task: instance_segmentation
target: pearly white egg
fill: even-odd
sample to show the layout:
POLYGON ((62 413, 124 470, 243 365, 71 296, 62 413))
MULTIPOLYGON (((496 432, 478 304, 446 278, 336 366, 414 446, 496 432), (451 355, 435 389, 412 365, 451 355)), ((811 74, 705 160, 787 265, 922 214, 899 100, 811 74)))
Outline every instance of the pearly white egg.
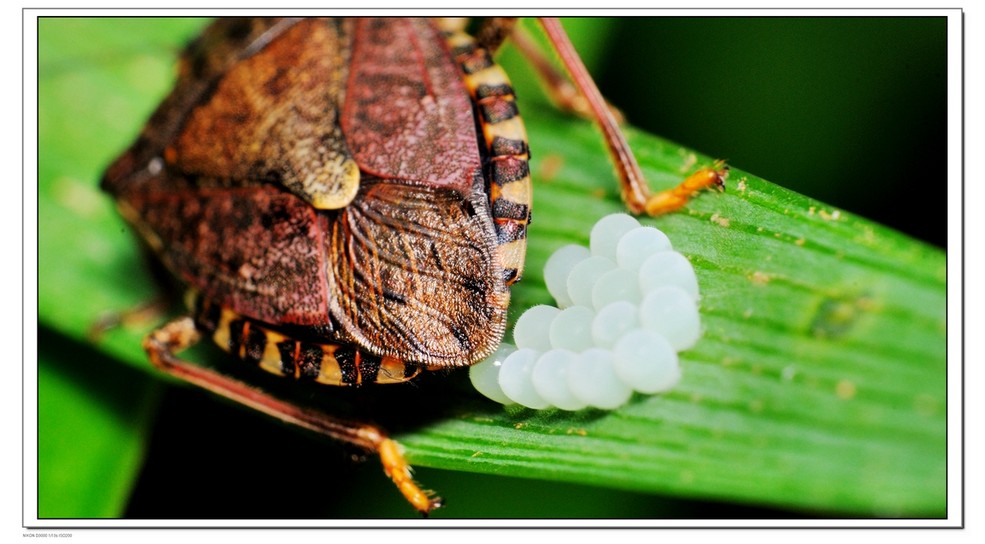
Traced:
POLYGON ((513 332, 513 339, 517 348, 528 348, 545 351, 551 348, 549 333, 551 322, 563 311, 555 307, 546 305, 538 305, 526 310, 517 320, 513 332))
POLYGON ((479 363, 469 368, 469 377, 475 389, 488 398, 502 404, 509 404, 513 402, 506 395, 499 384, 499 375, 501 366, 504 360, 517 349, 512 344, 502 343, 498 349, 491 355, 479 363))
POLYGON ((531 376, 534 364, 540 355, 538 351, 526 348, 513 352, 504 359, 500 367, 498 382, 504 394, 512 401, 523 406, 536 409, 545 409, 550 405, 537 393, 532 384, 531 376))
POLYGON ((595 314, 591 309, 583 306, 573 306, 563 310, 551 321, 549 334, 551 347, 571 350, 577 352, 587 349, 592 346, 591 324, 595 314))
POLYGON ((557 302, 559 307, 563 308, 571 305, 572 301, 568 295, 567 286, 568 276, 574 266, 591 256, 589 249, 581 245, 572 244, 561 247, 548 258, 544 268, 544 279, 549 292, 557 302))
POLYGON ((534 366, 532 373, 532 383, 538 394, 546 401, 557 408, 570 411, 579 410, 588 405, 573 395, 568 387, 567 376, 572 361, 580 356, 574 352, 562 349, 552 349, 540 355, 534 366))
POLYGON ((643 329, 634 329, 623 335, 616 343, 613 349, 614 371, 621 381, 640 393, 651 394, 664 392, 672 388, 680 380, 681 374, 677 352, 662 335, 652 331, 643 329))
POLYGON ((590 233, 590 251, 593 256, 605 257, 614 261, 616 257, 616 246, 620 238, 626 233, 640 226, 638 220, 626 213, 618 213, 605 216, 596 222, 590 233))
POLYGON ((697 301, 699 293, 697 279, 691 262, 682 254, 672 251, 656 253, 647 258, 642 264, 639 270, 639 287, 644 295, 649 293, 661 287, 674 285, 682 288, 690 295, 693 300, 697 301))
POLYGON ((622 268, 636 272, 647 258, 657 253, 672 250, 672 246, 668 237, 661 231, 653 227, 641 226, 628 232, 619 239, 616 249, 616 262, 622 268))
POLYGON ((632 395, 632 389, 621 381, 615 373, 613 366, 613 356, 611 351, 598 348, 592 348, 582 353, 572 361, 567 370, 567 380, 570 391, 576 398, 590 406, 601 409, 612 410, 626 403, 632 395))
POLYGON ((686 291, 676 286, 666 286, 657 289, 644 296, 639 308, 640 321, 642 328, 654 331, 664 336, 677 351, 681 351, 691 348, 701 336, 700 319, 696 303, 686 291))

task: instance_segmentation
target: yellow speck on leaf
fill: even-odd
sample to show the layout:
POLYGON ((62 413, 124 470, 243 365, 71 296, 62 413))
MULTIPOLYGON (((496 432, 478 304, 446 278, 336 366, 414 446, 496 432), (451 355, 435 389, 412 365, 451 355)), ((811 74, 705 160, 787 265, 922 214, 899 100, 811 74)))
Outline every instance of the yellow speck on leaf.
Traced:
POLYGON ((939 410, 940 403, 936 397, 928 394, 918 394, 914 400, 914 408, 919 415, 926 417, 930 417, 936 415, 939 410))
POLYGON ((697 159, 696 155, 692 152, 688 152, 682 165, 679 170, 682 174, 686 173, 697 163, 697 159))
POLYGON ((748 276, 750 280, 754 283, 758 285, 764 285, 769 282, 770 276, 762 271, 756 271, 748 276))
POLYGON ((836 385, 835 390, 836 394, 840 399, 847 400, 854 398, 857 392, 857 388, 853 381, 842 379, 836 385))

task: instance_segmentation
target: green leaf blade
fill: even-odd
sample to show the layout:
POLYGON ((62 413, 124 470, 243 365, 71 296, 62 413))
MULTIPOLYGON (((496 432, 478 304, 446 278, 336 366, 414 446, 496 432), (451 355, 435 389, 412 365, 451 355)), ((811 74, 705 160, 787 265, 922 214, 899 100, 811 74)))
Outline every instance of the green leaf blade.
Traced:
POLYGON ((124 515, 130 494, 141 468, 157 398, 157 383, 147 378, 136 378, 133 371, 105 361, 95 365, 73 368, 65 364, 77 358, 87 359, 88 349, 65 350, 51 347, 58 343, 51 333, 40 335, 46 346, 41 347, 38 377, 38 519, 118 518, 124 515))

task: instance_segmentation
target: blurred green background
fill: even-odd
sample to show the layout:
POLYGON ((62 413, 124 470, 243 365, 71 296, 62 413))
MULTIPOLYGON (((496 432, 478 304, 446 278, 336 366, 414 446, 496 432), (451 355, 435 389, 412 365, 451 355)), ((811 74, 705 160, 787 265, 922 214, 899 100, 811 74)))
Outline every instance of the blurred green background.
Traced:
POLYGON ((592 71, 604 95, 623 110, 631 124, 729 162, 782 186, 844 208, 944 248, 946 243, 946 47, 947 21, 943 18, 917 17, 736 18, 706 17, 696 18, 616 19, 592 71))
MULTIPOLYGON (((604 93, 635 126, 732 163, 776 183, 875 220, 945 248, 946 22, 943 18, 709 18, 577 19, 566 23, 604 93)), ((104 425, 137 425, 141 439, 130 444, 129 466, 108 466, 88 477, 105 483, 110 496, 104 505, 66 492, 53 512, 82 512, 95 516, 152 518, 239 517, 248 518, 315 517, 416 517, 383 477, 374 461, 352 465, 347 451, 186 388, 157 387, 143 374, 110 362, 82 344, 41 329, 41 352, 51 382, 92 380, 116 391, 113 383, 128 385, 130 407, 162 404, 153 410, 135 410, 125 422, 110 419, 104 425), (300 476, 285 469, 296 451, 317 468, 300 476), (63 361, 79 358, 94 361, 82 375, 63 361), (256 502, 257 489, 267 490, 268 501, 256 502), (217 459, 212 451, 237 452, 217 459), (199 486, 205 474, 214 487, 199 486)), ((768 518, 812 515, 751 506, 675 499, 568 484, 498 478, 420 468, 419 479, 456 500, 446 512, 452 517, 522 517, 768 518)), ((73 20, 46 19, 40 26, 40 76, 83 70, 139 69, 140 60, 120 68, 109 53, 89 54, 87 32, 99 29, 73 20), (46 44, 59 44, 73 55, 45 55, 46 44)), ((175 31, 191 37, 200 23, 186 20, 155 34, 154 25, 141 24, 137 35, 119 34, 122 55, 132 54, 134 41, 154 56, 167 47, 175 31)), ((505 50, 502 57, 521 96, 521 107, 545 107, 514 51, 505 50)), ((47 432, 93 420, 93 414, 78 414, 78 421, 40 413, 47 432)), ((41 491, 61 488, 79 472, 47 473, 42 469, 41 491)), ((131 132, 120 134, 120 150, 141 123, 132 119, 118 120, 131 132)), ((70 446, 51 440, 38 446, 42 462, 47 451, 70 446)), ((141 89, 120 89, 121 94, 147 92, 141 89)))

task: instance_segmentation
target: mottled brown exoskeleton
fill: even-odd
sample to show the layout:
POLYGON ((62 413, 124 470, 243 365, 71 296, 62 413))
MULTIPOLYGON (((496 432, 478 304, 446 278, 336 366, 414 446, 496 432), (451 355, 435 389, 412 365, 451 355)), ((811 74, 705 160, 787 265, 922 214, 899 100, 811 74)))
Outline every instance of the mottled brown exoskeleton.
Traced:
MULTIPOLYGON (((151 362, 166 372, 274 416, 380 454, 386 472, 413 506, 425 514, 441 502, 416 486, 395 442, 374 426, 294 406, 222 374, 178 359, 176 353, 207 337, 237 357, 276 374, 338 386, 404 382, 424 370, 468 366, 488 356, 499 345, 505 329, 510 287, 522 274, 532 197, 526 136, 509 81, 490 56, 512 27, 511 20, 493 20, 473 39, 455 22, 420 19, 252 19, 219 19, 188 47, 181 59, 177 86, 158 108, 134 144, 106 172, 101 186, 115 197, 119 209, 172 274, 188 287, 190 314, 164 325, 144 340, 151 362)), ((575 108, 598 120, 620 173, 627 203, 634 212, 660 213, 679 207, 694 190, 723 182, 724 170, 704 169, 676 191, 651 196, 621 133, 556 20, 545 20, 544 27, 575 82, 575 108)))

